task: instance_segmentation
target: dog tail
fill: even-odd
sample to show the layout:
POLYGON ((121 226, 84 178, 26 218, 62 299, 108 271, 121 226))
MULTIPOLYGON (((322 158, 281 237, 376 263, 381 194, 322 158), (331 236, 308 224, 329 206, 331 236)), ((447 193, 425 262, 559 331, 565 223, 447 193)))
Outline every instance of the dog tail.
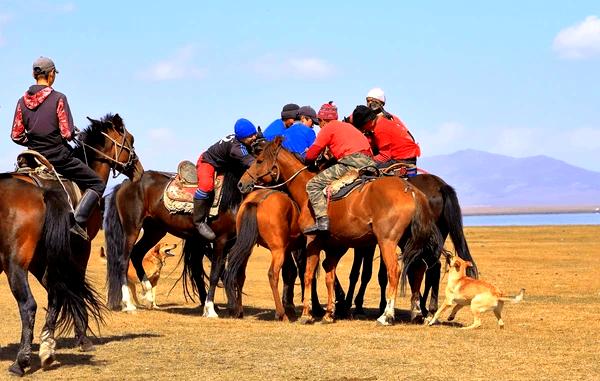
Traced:
POLYGON ((502 297, 498 298, 499 300, 509 302, 515 303, 515 304, 520 302, 522 301, 524 297, 525 289, 523 288, 522 287, 519 293, 519 294, 514 297, 502 297))

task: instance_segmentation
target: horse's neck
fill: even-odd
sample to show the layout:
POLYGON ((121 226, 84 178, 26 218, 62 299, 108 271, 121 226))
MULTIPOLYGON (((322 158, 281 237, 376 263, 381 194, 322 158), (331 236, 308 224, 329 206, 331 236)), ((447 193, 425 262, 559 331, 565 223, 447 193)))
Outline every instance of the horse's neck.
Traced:
POLYGON ((300 172, 304 166, 301 162, 296 159, 292 154, 286 151, 282 151, 279 155, 279 166, 283 180, 286 181, 296 174, 296 176, 286 186, 292 197, 297 204, 301 206, 308 201, 308 197, 306 191, 306 184, 313 176, 311 173, 305 170, 300 172))
POLYGON ((107 184, 110 172, 110 166, 106 163, 98 161, 92 161, 89 166, 92 170, 100 177, 105 184, 107 184))

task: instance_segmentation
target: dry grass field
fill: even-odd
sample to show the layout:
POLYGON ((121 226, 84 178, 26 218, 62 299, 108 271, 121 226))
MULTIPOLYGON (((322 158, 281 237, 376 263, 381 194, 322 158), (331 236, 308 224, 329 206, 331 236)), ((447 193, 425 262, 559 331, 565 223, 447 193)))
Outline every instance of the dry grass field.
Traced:
MULTIPOLYGON (((178 284, 169 296, 168 291, 180 274, 176 257, 169 260, 158 288, 158 303, 165 308, 159 311, 141 310, 134 314, 109 312, 96 340, 97 350, 91 353, 79 353, 70 337, 58 340, 57 363, 48 371, 41 371, 37 355, 25 377, 37 380, 102 380, 106 379, 159 380, 261 380, 395 380, 399 379, 456 380, 600 380, 600 226, 576 227, 522 227, 466 228, 467 238, 483 277, 513 295, 522 287, 527 289, 523 304, 506 304, 503 315, 507 328, 499 330, 492 313, 485 315, 482 329, 461 332, 456 326, 440 325, 428 328, 407 323, 408 297, 399 298, 398 323, 390 328, 375 325, 378 288, 375 278, 369 285, 365 306, 370 308, 371 320, 339 321, 332 325, 316 324, 309 326, 274 321, 273 303, 266 275, 270 256, 265 249, 256 249, 249 264, 245 303, 246 318, 210 320, 202 317, 196 304, 185 302, 178 284)), ((0 314, 2 321, 0 332, 0 379, 7 378, 6 370, 15 357, 19 340, 20 322, 16 305, 3 274, 0 278, 0 314)), ((101 236, 96 239, 87 275, 104 295, 105 264, 98 256, 98 249, 102 242, 101 236)), ((35 352, 44 312, 45 294, 34 279, 32 283, 38 303, 35 352)), ((339 275, 345 287, 353 255, 348 253, 341 264, 339 275)), ((459 324, 471 324, 471 313, 465 308, 456 316, 459 324)), ((222 307, 225 302, 224 290, 217 290, 217 301, 222 307)), ((324 285, 321 281, 319 290, 324 301, 324 285)))

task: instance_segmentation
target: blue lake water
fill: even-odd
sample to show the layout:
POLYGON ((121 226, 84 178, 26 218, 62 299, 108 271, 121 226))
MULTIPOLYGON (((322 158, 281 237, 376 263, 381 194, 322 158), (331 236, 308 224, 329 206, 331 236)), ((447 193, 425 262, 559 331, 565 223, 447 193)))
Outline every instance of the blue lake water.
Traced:
POLYGON ((464 226, 524 226, 547 225, 600 225, 600 213, 557 213, 555 214, 521 214, 499 215, 483 215, 479 216, 475 215, 467 216, 463 217, 464 226))

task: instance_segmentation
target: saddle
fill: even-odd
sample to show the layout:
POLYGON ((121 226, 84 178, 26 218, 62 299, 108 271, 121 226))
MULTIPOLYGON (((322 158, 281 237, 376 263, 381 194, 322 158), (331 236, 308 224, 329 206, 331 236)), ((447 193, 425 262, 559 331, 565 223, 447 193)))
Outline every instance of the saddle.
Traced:
POLYGON ((338 179, 333 181, 330 185, 323 190, 329 201, 335 201, 346 197, 355 190, 362 188, 363 185, 376 179, 381 176, 381 172, 376 167, 364 167, 359 169, 353 168, 338 179))
MULTIPOLYGON (((168 183, 165 188, 163 195, 163 202, 167 210, 172 214, 193 214, 193 196, 196 191, 198 181, 197 176, 196 167, 192 162, 185 160, 178 165, 177 172, 168 183)), ((214 181, 214 199, 209 214, 210 218, 218 215, 219 207, 222 195, 223 175, 216 173, 214 181)))
POLYGON ((30 177, 38 187, 48 187, 48 182, 55 182, 59 181, 63 184, 65 189, 68 193, 74 205, 78 203, 81 198, 82 193, 77 184, 56 172, 52 164, 39 152, 32 150, 25 150, 17 156, 15 171, 13 173, 30 177))
POLYGON ((411 175, 417 175, 417 169, 416 165, 407 163, 397 162, 399 163, 394 163, 388 166, 379 169, 383 176, 395 176, 400 177, 406 179, 411 175))

